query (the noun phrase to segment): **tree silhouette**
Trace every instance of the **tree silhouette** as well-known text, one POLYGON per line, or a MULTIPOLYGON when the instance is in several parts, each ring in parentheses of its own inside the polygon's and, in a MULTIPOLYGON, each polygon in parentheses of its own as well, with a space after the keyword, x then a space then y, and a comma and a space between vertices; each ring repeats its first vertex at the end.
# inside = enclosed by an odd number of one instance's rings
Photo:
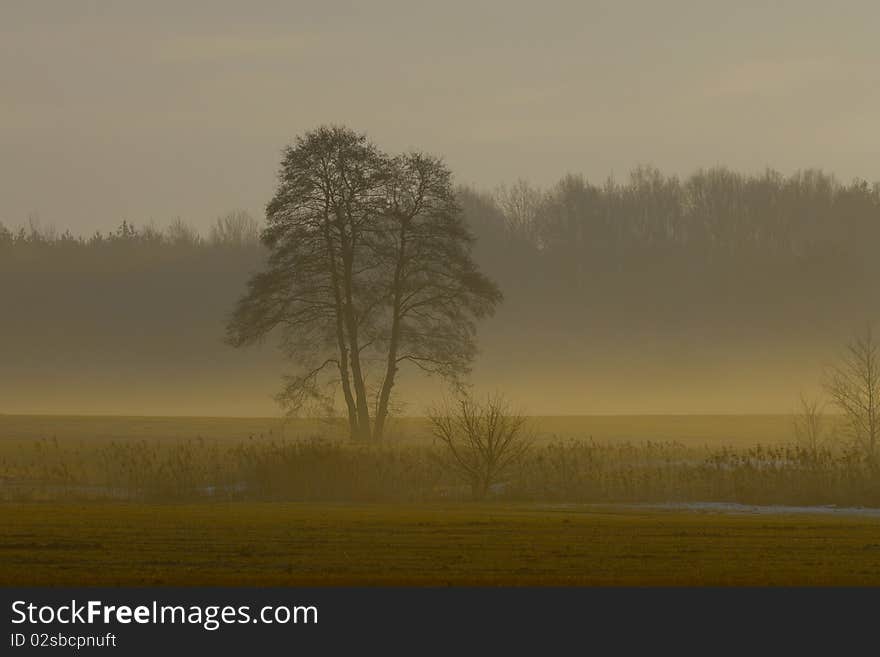
POLYGON ((870 324, 863 334, 854 337, 847 346, 845 354, 829 372, 825 387, 833 402, 845 417, 847 427, 850 437, 872 468, 878 468, 878 448, 880 448, 880 349, 870 324))
POLYGON ((262 237, 270 252, 267 268, 252 278, 228 325, 228 341, 235 346, 251 344, 279 328, 284 350, 299 365, 299 372, 286 378, 280 400, 294 413, 314 399, 329 404, 340 390, 345 403, 352 439, 381 440, 398 371, 405 362, 455 382, 467 371, 475 353, 475 321, 491 312, 502 297, 495 284, 481 274, 471 257, 472 238, 460 216, 448 170, 439 159, 418 152, 390 158, 363 136, 343 127, 322 127, 301 137, 285 151, 277 192, 267 208, 268 225, 262 237))

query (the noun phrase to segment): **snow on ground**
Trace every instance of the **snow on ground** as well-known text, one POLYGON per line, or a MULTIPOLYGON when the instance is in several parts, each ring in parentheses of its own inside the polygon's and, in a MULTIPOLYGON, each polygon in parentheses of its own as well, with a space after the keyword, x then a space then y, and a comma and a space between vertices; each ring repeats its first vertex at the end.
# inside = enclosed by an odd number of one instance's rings
POLYGON ((629 505, 631 508, 720 513, 758 515, 772 515, 795 514, 856 516, 880 518, 880 508, 821 506, 752 505, 733 503, 711 502, 694 502, 692 503, 674 503, 629 505))

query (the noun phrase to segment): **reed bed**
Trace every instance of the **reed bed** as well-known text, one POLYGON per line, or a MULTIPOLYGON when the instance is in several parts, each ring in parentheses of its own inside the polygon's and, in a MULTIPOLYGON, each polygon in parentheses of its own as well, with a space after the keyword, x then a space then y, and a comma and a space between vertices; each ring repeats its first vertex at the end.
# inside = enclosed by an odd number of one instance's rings
MULTIPOLYGON (((445 468, 438 445, 359 446, 320 438, 288 439, 269 435, 222 442, 201 438, 181 440, 122 440, 93 445, 44 438, 5 453, 0 461, 0 500, 114 499, 132 501, 193 501, 254 500, 324 502, 412 502, 468 499, 470 489, 445 468)), ((536 444, 504 480, 491 487, 490 498, 509 501, 561 503, 629 503, 730 502, 749 504, 880 506, 880 474, 852 450, 833 445, 810 450, 794 444, 737 448, 696 447, 674 442, 604 442, 582 439, 556 439, 536 444)))

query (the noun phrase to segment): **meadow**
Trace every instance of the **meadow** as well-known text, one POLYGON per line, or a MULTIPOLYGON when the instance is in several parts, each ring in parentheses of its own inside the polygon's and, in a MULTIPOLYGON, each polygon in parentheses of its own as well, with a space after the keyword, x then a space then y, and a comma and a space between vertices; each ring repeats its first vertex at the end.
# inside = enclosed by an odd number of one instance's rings
POLYGON ((404 585, 423 586, 478 585, 880 585, 880 518, 802 516, 759 516, 676 512, 595 506, 544 506, 511 504, 425 505, 380 505, 265 503, 191 504, 50 503, 4 504, 0 536, 0 585, 293 585, 404 585))
POLYGON ((791 442, 791 418, 784 416, 671 416, 532 418, 536 438, 527 458, 494 487, 486 501, 470 501, 468 488, 445 468, 424 420, 400 419, 393 440, 382 446, 357 446, 335 440, 334 427, 312 421, 282 423, 268 419, 0 416, 0 585, 863 585, 880 585, 880 513, 842 507, 880 507, 880 491, 873 473, 839 445, 809 451, 791 442), (770 512, 733 512, 705 502, 785 506, 770 512))

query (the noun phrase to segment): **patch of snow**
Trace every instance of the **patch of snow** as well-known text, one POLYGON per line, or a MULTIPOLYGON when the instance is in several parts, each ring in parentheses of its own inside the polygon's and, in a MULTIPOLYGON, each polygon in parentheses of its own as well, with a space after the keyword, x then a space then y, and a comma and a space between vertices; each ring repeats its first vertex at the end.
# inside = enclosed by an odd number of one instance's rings
POLYGON ((693 502, 689 503, 671 503, 630 505, 634 508, 642 508, 664 510, 674 510, 731 514, 774 515, 797 514, 855 516, 880 518, 880 508, 852 507, 840 507, 833 505, 811 506, 763 505, 749 505, 737 503, 707 502, 693 502))

